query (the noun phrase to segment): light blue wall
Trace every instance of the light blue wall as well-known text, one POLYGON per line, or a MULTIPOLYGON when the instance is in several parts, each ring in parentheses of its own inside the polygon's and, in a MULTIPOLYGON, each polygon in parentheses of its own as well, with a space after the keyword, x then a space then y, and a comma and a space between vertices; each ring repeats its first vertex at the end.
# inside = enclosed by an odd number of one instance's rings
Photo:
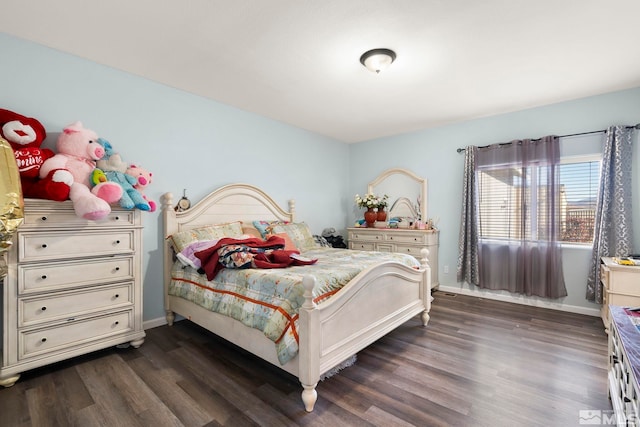
MULTIPOLYGON (((185 187, 193 202, 219 186, 235 182, 244 182, 259 186, 285 208, 289 199, 295 199, 298 219, 306 221, 314 233, 320 234, 323 228, 345 223, 344 204, 349 165, 349 148, 344 143, 187 93, 35 44, 0 34, 0 107, 37 118, 43 123, 49 134, 46 145, 52 147, 57 135, 65 125, 78 120, 111 142, 127 161, 140 163, 154 173, 154 181, 145 194, 158 202, 162 193, 172 192, 179 197, 185 187)), ((160 214, 156 213, 145 214, 144 249, 144 320, 156 319, 163 316, 162 255, 162 226, 160 214)))
MULTIPOLYGON (((295 199, 299 219, 308 222, 315 234, 332 225, 344 231, 361 213, 353 206, 353 195, 365 192, 367 183, 388 167, 405 167, 428 179, 428 217, 439 218, 437 225, 441 232, 440 261, 440 280, 443 286, 474 293, 473 288, 455 282, 463 158, 455 148, 551 134, 567 134, 605 128, 612 124, 634 124, 640 121, 640 88, 376 140, 349 145, 193 95, 35 44, 0 34, 0 107, 38 118, 50 134, 46 144, 51 147, 58 131, 77 119, 110 141, 126 160, 141 163, 154 173, 155 180, 146 194, 158 202, 162 193, 170 191, 179 196, 185 187, 194 202, 216 187, 233 182, 246 182, 261 187, 285 207, 288 199, 295 199), (442 273, 445 265, 449 266, 449 274, 442 273)), ((145 215, 144 250, 145 321, 162 317, 162 224, 158 212, 145 215)), ((566 276, 569 295, 562 303, 569 306, 598 308, 584 300, 584 288, 589 252, 570 248, 565 251, 566 276)), ((640 144, 636 142, 634 165, 634 198, 635 219, 640 213, 640 144)), ((640 250, 640 225, 635 230, 635 248, 640 250)))
MULTIPOLYGON (((615 124, 633 125, 640 122, 640 88, 629 90, 495 116, 408 134, 359 143, 351 147, 350 189, 352 194, 366 192, 367 182, 375 178, 382 170, 393 167, 401 167, 409 169, 428 180, 428 217, 439 219, 437 225, 440 230, 439 272, 440 283, 444 288, 479 295, 487 293, 456 281, 457 248, 461 210, 463 155, 456 152, 456 148, 471 145, 481 145, 552 134, 563 135, 603 129, 615 124), (444 274, 444 266, 449 266, 449 274, 444 274)), ((600 308, 584 299, 586 279, 590 256, 590 248, 564 247, 563 252, 565 278, 569 295, 561 301, 560 305, 591 309, 600 308)), ((634 232, 634 243, 636 250, 640 250, 640 144, 637 131, 634 146, 634 217, 636 225, 634 232)), ((536 305, 546 305, 548 301, 537 302, 535 298, 509 297, 536 305)), ((351 209, 350 222, 361 212, 351 209)), ((492 297, 499 297, 505 293, 494 292, 492 297)))

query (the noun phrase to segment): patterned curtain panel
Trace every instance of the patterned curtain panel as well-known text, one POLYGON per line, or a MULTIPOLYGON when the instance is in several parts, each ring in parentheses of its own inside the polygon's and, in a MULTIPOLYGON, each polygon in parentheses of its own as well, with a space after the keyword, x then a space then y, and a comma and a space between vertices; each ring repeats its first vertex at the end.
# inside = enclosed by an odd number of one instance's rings
POLYGON ((607 136, 604 148, 601 171, 601 178, 595 217, 595 228, 593 250, 589 274, 587 282, 586 299, 598 303, 602 303, 602 287, 600 283, 600 258, 604 256, 625 256, 633 251, 632 244, 632 137, 633 129, 625 126, 612 126, 607 129, 607 136))
POLYGON ((475 185, 475 154, 478 147, 468 146, 465 150, 465 160, 463 182, 463 200, 462 207, 461 224, 459 236, 459 254, 457 264, 457 278, 458 282, 465 281, 476 286, 479 282, 478 257, 478 224, 477 207, 475 185))

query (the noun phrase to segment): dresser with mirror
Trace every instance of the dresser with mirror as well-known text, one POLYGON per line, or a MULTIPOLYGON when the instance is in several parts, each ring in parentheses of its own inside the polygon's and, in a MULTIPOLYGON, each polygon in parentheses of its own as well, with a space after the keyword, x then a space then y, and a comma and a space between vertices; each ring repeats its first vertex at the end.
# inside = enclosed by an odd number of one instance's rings
POLYGON ((428 257, 431 270, 431 289, 437 288, 439 284, 438 277, 438 257, 439 235, 438 229, 427 228, 429 223, 427 215, 427 181, 407 169, 393 168, 385 171, 369 183, 367 192, 375 195, 388 195, 388 207, 387 220, 383 223, 377 222, 375 227, 352 227, 347 229, 348 235, 348 245, 349 249, 407 253, 419 259, 421 250, 425 248, 430 252, 428 257), (389 223, 393 224, 398 228, 391 228, 389 223))

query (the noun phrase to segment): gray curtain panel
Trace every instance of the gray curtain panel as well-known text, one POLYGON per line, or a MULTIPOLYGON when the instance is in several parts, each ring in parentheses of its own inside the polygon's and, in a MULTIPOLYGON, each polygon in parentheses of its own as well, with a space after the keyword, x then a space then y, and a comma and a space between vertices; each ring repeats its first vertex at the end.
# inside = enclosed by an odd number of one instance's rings
POLYGON ((475 155, 478 148, 474 146, 468 146, 465 150, 464 170, 463 181, 463 196, 461 222, 459 237, 459 252, 457 264, 457 282, 465 281, 471 284, 478 285, 479 281, 478 252, 478 226, 475 171, 475 155))
MULTIPOLYGON (((560 160, 559 138, 554 135, 535 140, 525 139, 476 149, 474 170, 465 162, 465 190, 463 206, 463 215, 459 243, 458 278, 476 284, 482 288, 550 298, 559 298, 567 295, 561 261, 561 247, 558 239, 560 231, 559 210, 559 196, 560 192, 558 168, 560 160), (487 216, 487 212, 495 212, 496 197, 486 188, 479 194, 479 173, 512 196, 510 212, 513 225, 506 227, 496 226, 495 217, 487 216), (495 232, 487 231, 492 228, 507 233, 507 237, 495 237, 495 232), (482 195, 490 201, 482 200, 482 195)), ((467 148, 467 153, 474 151, 467 148)))
POLYGON ((593 248, 589 274, 587 282, 586 299, 598 303, 602 303, 602 287, 600 281, 600 258, 604 256, 625 256, 633 251, 632 244, 632 141, 633 129, 625 126, 612 126, 607 129, 607 137, 604 145, 601 172, 601 177, 595 216, 595 227, 593 248))

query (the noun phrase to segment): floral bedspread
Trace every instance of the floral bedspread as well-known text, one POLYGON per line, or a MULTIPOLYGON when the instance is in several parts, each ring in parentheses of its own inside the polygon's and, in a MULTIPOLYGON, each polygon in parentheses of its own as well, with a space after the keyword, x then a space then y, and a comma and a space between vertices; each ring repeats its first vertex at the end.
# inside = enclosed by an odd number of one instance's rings
POLYGON ((212 281, 207 281, 206 276, 189 267, 185 267, 177 260, 173 267, 169 294, 187 299, 207 309, 232 317, 248 326, 261 330, 270 340, 274 341, 280 363, 284 364, 293 358, 298 353, 298 311, 304 302, 302 280, 303 276, 309 274, 316 277, 316 285, 313 292, 315 302, 319 304, 336 292, 362 271, 375 264, 391 260, 413 267, 419 267, 417 260, 409 255, 404 254, 349 250, 323 247, 304 251, 304 257, 318 259, 317 264, 279 269, 222 269, 212 281))

